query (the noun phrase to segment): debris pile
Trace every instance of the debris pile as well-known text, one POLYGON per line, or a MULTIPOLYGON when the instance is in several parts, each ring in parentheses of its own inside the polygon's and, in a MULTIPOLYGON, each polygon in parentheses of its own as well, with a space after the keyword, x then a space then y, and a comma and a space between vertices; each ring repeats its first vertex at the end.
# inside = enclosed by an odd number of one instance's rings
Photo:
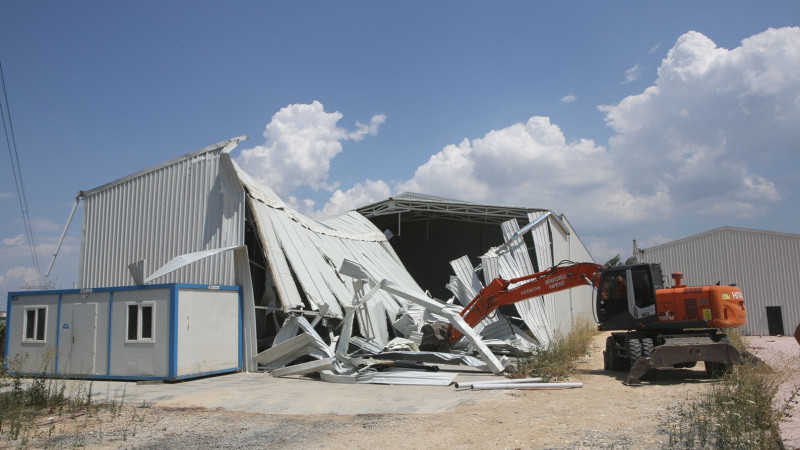
MULTIPOLYGON (((475 327, 470 327, 461 316, 462 309, 484 288, 476 274, 482 269, 487 284, 495 277, 514 277, 533 270, 522 235, 547 219, 547 213, 521 230, 514 220, 502 225, 506 243, 489 251, 482 257, 483 265, 475 270, 466 255, 450 263, 455 273, 447 287, 455 295, 447 302, 438 301, 386 279, 378 281, 359 263, 345 259, 337 272, 345 279, 349 279, 354 293, 351 306, 343 306, 344 318, 334 327, 325 327, 329 332, 326 340, 315 329, 325 319, 324 314, 316 314, 312 322, 308 321, 300 311, 288 314, 269 348, 253 357, 259 368, 277 377, 315 374, 324 381, 342 383, 448 385, 454 382, 458 372, 437 370, 439 364, 468 366, 475 370, 489 372, 498 375, 515 371, 507 355, 531 352, 552 340, 552 327, 547 320, 545 299, 537 298, 521 303, 518 309, 525 324, 533 331, 534 338, 499 312, 488 317, 475 327), (404 301, 391 325, 396 337, 384 345, 362 332, 354 332, 354 326, 370 318, 369 309, 379 305, 379 294, 390 294, 393 298, 404 301), (463 337, 451 345, 447 345, 448 330, 457 330, 463 337)), ((528 389, 581 387, 579 383, 542 383, 540 379, 503 380, 496 382, 472 383, 468 387, 475 389, 528 389)))
POLYGON ((301 315, 291 314, 287 316, 273 342, 272 346, 254 357, 260 368, 271 372, 273 376, 301 375, 316 373, 325 381, 344 383, 408 384, 448 385, 454 382, 457 373, 439 372, 434 364, 459 364, 498 374, 510 370, 508 358, 498 359, 483 342, 480 336, 464 322, 459 313, 460 309, 407 290, 387 280, 375 282, 359 264, 345 259, 339 273, 351 278, 356 295, 352 307, 346 307, 339 334, 330 336, 330 343, 326 342, 314 328, 324 317, 319 315, 311 322, 301 315), (375 301, 375 294, 382 291, 407 301, 407 306, 392 325, 398 336, 382 347, 366 337, 353 335, 354 319, 360 309, 367 308, 375 301), (419 350, 424 340, 422 329, 425 323, 445 323, 449 323, 463 334, 465 342, 457 353, 419 350), (473 349, 481 358, 471 355, 473 349), (299 360, 304 362, 290 364, 299 360))

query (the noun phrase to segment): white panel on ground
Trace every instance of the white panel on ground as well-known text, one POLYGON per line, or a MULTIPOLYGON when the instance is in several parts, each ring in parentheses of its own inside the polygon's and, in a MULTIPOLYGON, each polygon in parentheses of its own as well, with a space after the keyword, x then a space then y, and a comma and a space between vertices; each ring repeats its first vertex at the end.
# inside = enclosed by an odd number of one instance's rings
POLYGON ((366 371, 356 375, 356 382, 359 384, 377 384, 400 385, 416 385, 439 386, 447 386, 453 383, 458 374, 454 372, 437 372, 431 371, 390 368, 382 371, 366 371))
POLYGON ((303 356, 311 356, 318 359, 322 359, 334 356, 328 347, 324 342, 321 343, 312 336, 306 333, 301 334, 260 353, 254 356, 253 360, 259 364, 271 368, 277 368, 282 367, 296 359, 303 356))

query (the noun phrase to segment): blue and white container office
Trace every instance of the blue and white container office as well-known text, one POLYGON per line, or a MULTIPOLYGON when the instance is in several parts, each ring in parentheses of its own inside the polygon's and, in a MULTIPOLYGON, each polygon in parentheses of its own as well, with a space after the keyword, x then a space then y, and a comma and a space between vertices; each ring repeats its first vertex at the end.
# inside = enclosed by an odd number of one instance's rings
POLYGON ((7 306, 8 316, 6 335, 6 369, 13 372, 93 379, 149 380, 177 380, 242 370, 242 303, 239 287, 180 284, 166 284, 107 288, 9 293, 7 306))

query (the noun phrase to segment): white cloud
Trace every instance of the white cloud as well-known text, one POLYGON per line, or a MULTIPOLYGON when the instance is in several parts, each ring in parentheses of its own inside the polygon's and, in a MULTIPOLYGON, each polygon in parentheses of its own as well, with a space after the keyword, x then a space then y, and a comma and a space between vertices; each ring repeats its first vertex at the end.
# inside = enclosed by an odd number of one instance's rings
POLYGON ((24 234, 20 234, 12 238, 6 238, 2 240, 3 245, 12 246, 16 246, 23 245, 26 241, 26 239, 24 234))
POLYGON ((356 123, 356 131, 349 131, 336 125, 343 115, 338 112, 326 113, 321 102, 315 101, 311 104, 293 104, 285 107, 275 114, 264 130, 265 144, 256 147, 242 150, 237 161, 244 169, 260 182, 274 190, 279 196, 287 197, 299 186, 308 186, 316 190, 320 189, 333 190, 336 186, 329 183, 328 178, 331 160, 342 151, 342 142, 348 140, 358 141, 369 135, 376 135, 379 127, 387 119, 382 115, 373 116, 368 125, 356 123))
POLYGON ((631 254, 632 247, 625 249, 610 243, 609 241, 601 239, 593 240, 587 244, 587 249, 594 259, 597 262, 602 264, 613 258, 617 255, 620 255, 623 262, 631 254))
POLYGON ((649 51, 648 50, 648 54, 653 54, 659 50, 661 46, 661 44, 659 43, 651 47, 649 51))
POLYGON ((363 183, 359 183, 346 191, 336 190, 321 212, 322 216, 328 216, 340 213, 383 200, 390 196, 392 192, 388 184, 381 180, 374 181, 368 179, 363 183))
POLYGON ((638 64, 637 64, 630 68, 625 71, 625 78, 624 83, 630 83, 639 79, 640 77, 640 68, 638 64))
POLYGON ((28 285, 33 286, 37 286, 40 284, 39 280, 39 276, 33 267, 16 266, 7 270, 0 281, 0 287, 4 292, 22 290, 28 285))
POLYGON ((348 134, 348 138, 356 141, 360 141, 367 135, 373 136, 377 134, 380 125, 385 123, 386 119, 385 115, 381 114, 380 115, 376 115, 371 118, 370 124, 366 125, 362 124, 357 121, 356 126, 357 130, 348 134))
MULTIPOLYGON (((482 137, 446 146, 417 169, 411 179, 397 184, 393 192, 412 191, 477 202, 550 208, 566 213, 570 219, 598 225, 613 226, 651 219, 654 211, 664 215, 669 212, 662 207, 666 197, 661 192, 637 196, 625 190, 621 182, 625 174, 615 165, 608 151, 591 140, 583 139, 568 142, 561 129, 546 117, 533 116, 525 123, 518 123, 499 130, 492 130, 482 137)), ((371 196, 364 196, 365 186, 359 186, 347 191, 339 191, 323 209, 327 215, 391 196, 387 183, 369 181, 371 196)))
POLYGON ((749 217, 766 211, 769 203, 778 201, 783 197, 772 179, 796 160, 796 143, 800 138, 800 70, 800 28, 769 29, 742 41, 742 46, 730 51, 718 47, 709 39, 698 32, 689 32, 679 38, 660 66, 656 83, 639 94, 625 98, 616 105, 599 107, 606 115, 606 121, 618 133, 610 141, 610 151, 615 161, 624 168, 626 190, 638 197, 661 196, 667 206, 685 213, 743 217, 749 217))
POLYGON ((549 118, 534 116, 524 124, 520 123, 487 133, 484 137, 447 146, 418 168, 411 179, 397 186, 397 192, 409 190, 465 200, 500 204, 545 207, 565 212, 572 219, 577 217, 585 222, 615 224, 640 221, 663 200, 661 194, 636 197, 622 188, 621 180, 624 175, 615 167, 607 150, 590 140, 584 139, 568 142, 560 128, 550 122, 549 118))
POLYGON ((577 97, 576 96, 572 94, 567 94, 569 95, 566 95, 559 100, 562 103, 571 103, 576 101, 577 99, 577 97))
MULTIPOLYGON (((382 180, 368 180, 349 189, 338 189, 317 213, 334 214, 408 190, 469 201, 548 208, 565 213, 589 240, 590 250, 600 261, 631 249, 600 237, 613 233, 620 239, 640 238, 652 245, 660 239, 658 226, 705 217, 746 218, 765 213, 785 198, 779 180, 790 179, 797 162, 796 144, 800 138, 800 27, 765 31, 742 41, 742 46, 732 50, 720 48, 700 33, 690 32, 680 37, 661 63, 656 82, 638 94, 626 97, 617 104, 599 107, 616 133, 605 147, 589 139, 567 140, 562 130, 548 118, 535 116, 522 123, 518 123, 443 147, 417 168, 410 178, 390 186, 382 180), (646 225, 656 235, 622 237, 626 225, 646 225)), ((325 114, 320 104, 293 105, 282 110, 270 123, 283 123, 283 114, 295 107, 313 108, 314 116, 328 118, 326 130, 334 129, 339 113, 325 114)), ((373 128, 357 124, 357 132, 327 132, 335 138, 320 140, 335 147, 329 154, 339 153, 342 139, 369 134, 363 130, 373 128)), ((317 177, 308 177, 319 186, 327 180, 327 164, 317 177)), ((313 202, 292 200, 308 211, 315 209, 313 202)), ((265 147, 274 148, 277 138, 268 137, 265 147)), ((370 122, 375 128, 384 120, 378 115, 370 122)))

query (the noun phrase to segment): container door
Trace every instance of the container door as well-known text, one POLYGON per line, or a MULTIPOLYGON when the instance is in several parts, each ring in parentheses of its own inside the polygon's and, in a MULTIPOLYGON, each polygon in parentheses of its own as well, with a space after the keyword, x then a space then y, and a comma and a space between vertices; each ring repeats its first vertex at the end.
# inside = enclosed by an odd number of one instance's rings
POLYGON ((68 372, 72 374, 95 374, 96 347, 97 309, 97 303, 89 303, 87 304, 74 304, 72 312, 72 322, 70 325, 69 341, 66 343, 69 347, 69 361, 67 364, 68 372))
POLYGON ((783 321, 781 307, 779 306, 767 306, 766 309, 768 329, 769 335, 775 336, 780 335, 784 335, 783 321))

